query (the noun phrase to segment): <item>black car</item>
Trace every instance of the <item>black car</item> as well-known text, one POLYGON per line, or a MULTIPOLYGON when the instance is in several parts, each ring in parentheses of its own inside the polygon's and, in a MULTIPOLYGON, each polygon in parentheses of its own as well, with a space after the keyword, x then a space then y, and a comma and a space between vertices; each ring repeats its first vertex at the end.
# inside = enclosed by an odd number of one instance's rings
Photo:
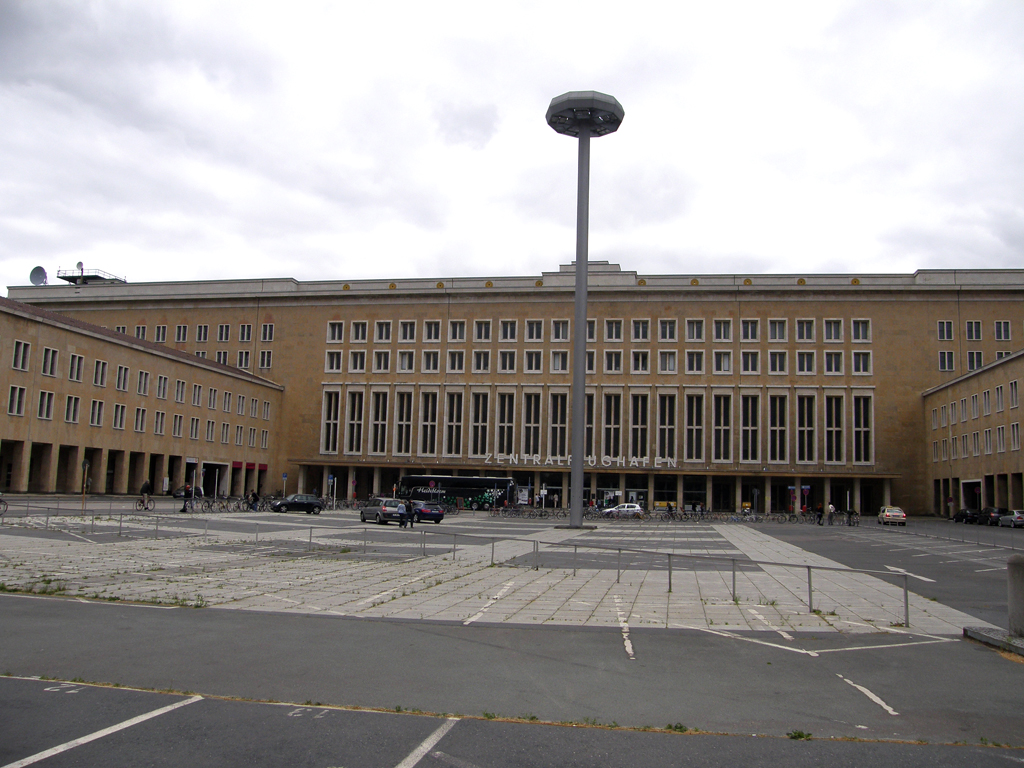
POLYGON ((973 509, 961 509, 953 516, 952 521, 955 522, 962 522, 966 524, 974 524, 978 522, 980 511, 973 509))
POLYGON ((303 511, 309 514, 319 514, 323 507, 323 502, 319 497, 308 494, 292 494, 282 499, 273 501, 270 505, 270 511, 284 513, 290 511, 303 511))
POLYGON ((994 526, 998 526, 1000 517, 1010 514, 1010 510, 1006 508, 987 507, 982 509, 978 520, 979 524, 994 526))
MULTIPOLYGON (((191 486, 181 486, 175 490, 172 495, 175 498, 184 498, 187 494, 190 499, 193 495, 191 486), (186 495, 186 488, 188 488, 188 491, 186 495)), ((197 486, 194 494, 195 498, 200 499, 204 496, 202 488, 197 486)))
POLYGON ((413 501, 408 501, 406 506, 411 512, 414 523, 429 521, 438 524, 444 519, 444 510, 440 505, 431 502, 413 501))

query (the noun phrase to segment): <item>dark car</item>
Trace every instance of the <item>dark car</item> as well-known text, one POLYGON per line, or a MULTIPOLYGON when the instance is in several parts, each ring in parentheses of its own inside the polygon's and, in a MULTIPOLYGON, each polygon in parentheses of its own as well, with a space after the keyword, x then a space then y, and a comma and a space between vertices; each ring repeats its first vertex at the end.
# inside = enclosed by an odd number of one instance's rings
POLYGON ((1006 508, 987 507, 982 509, 978 520, 979 524, 994 526, 998 526, 1000 517, 1010 514, 1010 510, 1006 508))
MULTIPOLYGON (((174 498, 183 498, 186 494, 186 487, 188 487, 188 496, 191 498, 193 494, 191 486, 181 486, 175 490, 172 494, 174 498)), ((195 489, 195 498, 203 498, 203 492, 202 488, 197 486, 195 489)))
POLYGON ((413 522, 418 523, 428 521, 438 524, 444 519, 444 510, 440 505, 430 502, 414 501, 410 501, 405 503, 412 514, 413 522))
POLYGON ((291 511, 303 511, 309 514, 319 514, 323 507, 323 502, 319 497, 308 494, 292 494, 284 498, 270 503, 270 511, 284 513, 291 511))
POLYGON ((977 523, 980 512, 974 509, 961 509, 953 516, 952 521, 955 522, 962 522, 966 524, 972 524, 977 523))
POLYGON ((404 515, 399 510, 399 505, 404 503, 398 499, 377 497, 372 499, 360 512, 360 520, 365 523, 369 520, 385 525, 391 520, 402 523, 412 518, 406 505, 404 515))

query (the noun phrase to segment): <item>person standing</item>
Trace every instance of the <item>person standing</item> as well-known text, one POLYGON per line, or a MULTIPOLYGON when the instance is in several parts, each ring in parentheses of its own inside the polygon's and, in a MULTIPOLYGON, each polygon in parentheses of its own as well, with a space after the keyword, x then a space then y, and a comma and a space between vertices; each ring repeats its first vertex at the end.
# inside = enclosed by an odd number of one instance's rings
POLYGON ((397 510, 399 517, 399 524, 401 528, 405 528, 408 523, 411 529, 412 525, 412 521, 411 518, 407 517, 407 509, 403 501, 399 501, 397 510))
POLYGON ((836 512, 835 506, 830 502, 828 509, 828 524, 833 525, 834 520, 836 512))

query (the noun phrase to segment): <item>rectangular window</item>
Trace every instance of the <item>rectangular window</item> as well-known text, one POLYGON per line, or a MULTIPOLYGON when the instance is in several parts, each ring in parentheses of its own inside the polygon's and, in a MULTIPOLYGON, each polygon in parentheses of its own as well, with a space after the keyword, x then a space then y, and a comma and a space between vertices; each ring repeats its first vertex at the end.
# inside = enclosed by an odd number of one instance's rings
POLYGON ((147 326, 135 326, 135 337, 140 340, 145 340, 146 338, 147 326))
POLYGON ((465 359, 465 355, 464 351, 458 350, 451 350, 448 354, 448 371, 460 373, 464 371, 465 359))
POLYGON ((187 333, 188 325, 176 325, 175 342, 178 343, 185 343, 187 340, 187 333))
POLYGON ((542 369, 542 353, 539 351, 525 351, 526 372, 531 373, 539 373, 542 369))
MULTIPOLYGON (((112 427, 116 430, 123 430, 125 423, 126 407, 122 404, 114 404, 112 427)), ((196 418, 194 421, 198 421, 196 418)))
POLYGON ((402 373, 409 373, 414 372, 414 363, 415 353, 409 349, 398 353, 398 370, 402 373))
POLYGON ((676 341, 676 319, 661 319, 659 325, 659 340, 663 342, 672 342, 676 341))
POLYGON ((741 354, 741 369, 743 374, 755 374, 759 372, 759 353, 756 351, 743 351, 741 354))
POLYGON ((237 368, 247 370, 250 366, 250 350, 238 350, 237 368))
POLYGON ((488 401, 486 392, 473 392, 470 402, 470 418, 472 433, 470 437, 470 456, 482 456, 488 453, 487 448, 487 424, 491 421, 487 411, 488 401))
POLYGON ((568 351, 553 351, 551 354, 551 372, 569 372, 569 355, 568 351))
POLYGON ((231 413, 232 393, 224 391, 222 401, 222 410, 227 413, 231 413))
POLYGON ((676 418, 676 396, 672 394, 658 394, 658 433, 657 456, 661 459, 675 459, 676 455, 675 448, 676 418))
POLYGON ((797 354, 797 372, 804 374, 811 374, 815 372, 815 353, 812 351, 799 351, 797 354))
POLYGON ((244 443, 244 426, 238 425, 235 430, 235 444, 238 446, 242 446, 244 443))
POLYGON ((216 422, 213 420, 206 420, 206 442, 214 442, 216 435, 216 422))
POLYGON ((38 405, 37 418, 44 420, 52 420, 53 411, 54 393, 46 391, 40 391, 38 405))
POLYGON ((366 368, 366 352, 361 350, 350 351, 350 358, 349 371, 354 373, 357 372, 365 372, 366 368))
POLYGON ((475 323, 475 330, 474 337, 477 342, 490 341, 491 337, 491 321, 487 320, 477 320, 475 323))
POLYGON ((425 351, 423 354, 423 362, 422 371, 429 373, 433 372, 435 373, 439 371, 439 351, 425 351))
POLYGON ((853 374, 872 374, 872 355, 870 351, 861 352, 853 351, 853 374))
POLYGON ((871 340, 870 320, 862 319, 851 321, 854 342, 867 342, 871 340))
POLYGON ((979 419, 979 400, 977 394, 973 394, 971 397, 971 410, 973 419, 979 419))
POLYGON ((401 321, 399 325, 400 335, 400 340, 403 342, 414 342, 416 337, 416 325, 415 321, 401 321))
POLYGON ((165 433, 165 421, 166 413, 162 411, 156 411, 154 414, 154 422, 153 431, 154 435, 163 436, 165 433))
POLYGON ((797 341, 814 341, 815 337, 814 330, 814 320, 810 319, 799 319, 796 321, 797 333, 797 341))
POLYGON ((741 395, 741 461, 755 462, 759 461, 759 409, 760 399, 758 395, 741 395))
POLYGON ((42 368, 41 372, 43 376, 55 377, 57 374, 58 350, 46 347, 44 347, 42 368))
POLYGON ((987 416, 991 414, 991 390, 985 390, 982 394, 982 399, 983 415, 987 416))
POLYGON ((229 365, 229 352, 226 350, 217 350, 215 355, 216 363, 223 365, 229 365))
POLYGON ((185 403, 186 382, 182 380, 176 380, 175 399, 175 403, 185 403))
POLYGON ((686 371, 688 373, 703 373, 704 367, 704 355, 702 351, 688 350, 686 353, 686 360, 687 364, 686 371))
POLYGON ((769 461, 776 462, 788 462, 788 438, 787 434, 788 418, 788 395, 769 395, 769 461))
POLYGON ((700 342, 704 341, 704 321, 699 319, 686 320, 686 342, 700 342))
POLYGON ((1009 382, 1009 404, 1011 409, 1019 407, 1018 383, 1017 379, 1009 382))
POLYGON ((605 352, 605 373, 622 373, 622 352, 617 350, 605 352))
POLYGON ((104 407, 104 401, 93 400, 91 401, 90 420, 90 426, 102 427, 104 407))
POLYGON ((465 341, 465 328, 466 324, 465 321, 459 320, 454 320, 449 322, 450 331, 449 334, 449 340, 456 341, 465 341))
POLYGON ((269 430, 261 430, 261 440, 260 445, 261 449, 267 449, 269 442, 269 430))
POLYGON ((461 455, 462 448, 463 402, 463 396, 461 392, 448 392, 446 398, 447 403, 446 418, 445 447, 445 454, 451 456, 461 455))
POLYGON ((346 453, 355 454, 362 452, 362 441, 364 397, 364 393, 360 391, 349 391, 348 399, 346 453))
POLYGON ((966 321, 966 339, 969 341, 982 341, 982 325, 981 321, 966 321))
POLYGON ((516 354, 514 350, 503 350, 499 352, 499 372, 506 373, 514 373, 516 369, 516 354))
POLYGON ((824 353, 825 363, 825 370, 826 374, 841 374, 843 371, 843 352, 835 352, 827 351, 824 353))
POLYGON ((329 351, 326 353, 325 368, 326 372, 342 372, 342 351, 329 351))
POLYGON ((197 407, 201 405, 202 393, 202 386, 198 384, 194 384, 192 392, 192 405, 197 407))
POLYGON ((585 456, 590 457, 595 456, 594 441, 595 417, 595 395, 592 393, 586 393, 584 398, 585 410, 584 438, 585 448, 584 452, 585 456))
POLYGON ((1011 341, 1010 332, 1010 321, 995 321, 994 326, 995 341, 1011 341))
POLYGON ((357 321, 351 323, 351 341, 354 343, 365 343, 367 340, 367 323, 364 321, 357 321))
POLYGON ((179 415, 174 415, 172 418, 172 437, 181 438, 183 434, 183 416, 179 415))
POLYGON ((674 351, 661 351, 658 353, 659 359, 659 371, 664 374, 673 374, 677 372, 677 353, 674 351))
POLYGON ((731 372, 731 352, 727 351, 715 351, 714 355, 715 373, 727 373, 731 372))
POLYGON ((388 418, 388 392, 373 392, 371 400, 371 440, 370 453, 383 455, 386 451, 386 445, 388 418))
POLYGON ((259 368, 264 370, 272 368, 272 350, 260 350, 259 364, 259 368))
POLYGON ((1020 427, 1019 423, 1013 423, 1010 425, 1011 429, 1011 451, 1019 451, 1021 446, 1020 439, 1020 427))
POLYGON ((374 372, 381 373, 390 371, 390 352, 385 350, 375 350, 374 355, 374 372))
POLYGON ((434 320, 432 321, 424 321, 424 340, 430 342, 436 342, 440 340, 440 331, 441 325, 440 321, 434 320))
POLYGON ((483 350, 476 350, 473 354, 473 371, 476 373, 485 373, 489 371, 490 367, 490 355, 489 351, 483 350))
POLYGON ((704 396, 700 394, 687 394, 686 399, 686 451, 685 456, 686 460, 697 461, 703 460, 703 414, 704 396))
POLYGON ((844 398, 840 396, 825 396, 825 462, 843 463, 843 447, 844 443, 843 434, 843 408, 844 398))
POLYGON ((527 335, 526 337, 528 341, 543 341, 543 321, 539 320, 527 320, 526 323, 527 335))
POLYGON ((592 319, 587 319, 587 341, 592 342, 596 341, 596 320, 592 319))
POLYGON ((258 402, 257 398, 250 398, 250 417, 256 418, 258 413, 258 402))
POLYGON ((502 320, 500 323, 500 337, 501 341, 515 341, 517 338, 517 321, 513 320, 502 320))
POLYGON ((621 451, 621 394, 605 393, 604 398, 604 434, 603 455, 612 458, 620 457, 621 451))
POLYGON ((139 371, 137 385, 137 394, 144 396, 148 396, 149 392, 150 373, 146 371, 139 371))
POLYGON ((585 364, 587 373, 591 374, 596 372, 596 352, 593 350, 587 350, 585 364))
POLYGON ((815 447, 815 395, 798 395, 797 400, 797 462, 814 462, 816 454, 815 447))
POLYGON ((261 342, 266 343, 274 341, 274 323, 264 323, 261 327, 261 342))
POLYGON ((264 401, 262 409, 262 420, 270 420, 270 413, 271 405, 269 401, 264 401))
POLYGON ((66 399, 65 416, 65 422, 77 424, 79 420, 80 398, 77 396, 68 395, 66 399))
POLYGON ((228 342, 230 341, 230 324, 219 324, 218 327, 217 337, 217 341, 221 343, 228 342))
POLYGON ((205 350, 196 350, 195 353, 196 357, 203 359, 207 358, 207 351, 205 350))
POLYGON ((645 351, 632 351, 632 373, 649 373, 649 352, 644 350, 645 351))
POLYGON ((106 386, 107 367, 107 362, 99 360, 96 360, 94 367, 94 380, 93 382, 95 386, 104 387, 106 386))
POLYGON ((984 453, 988 455, 992 454, 993 450, 992 429, 987 427, 984 431, 984 453))
POLYGON ((118 333, 122 334, 126 334, 126 326, 122 325, 119 325, 115 326, 115 332, 118 333))
POLYGON ((713 396, 713 461, 728 461, 732 460, 731 447, 731 408, 732 396, 727 394, 713 396))
POLYGON ((787 321, 783 319, 768 320, 769 326, 769 341, 787 341, 787 321))
POLYGON ((568 395, 564 393, 552 393, 550 400, 549 422, 550 428, 549 456, 564 457, 568 456, 567 439, 568 417, 568 395))
POLYGON ((255 447, 256 443, 256 435, 257 431, 256 428, 249 428, 248 433, 248 447, 255 447))
POLYGON ((843 337, 842 330, 842 320, 832 319, 827 319, 823 321, 825 338, 823 339, 827 342, 837 342, 842 341, 843 337))
POLYGON ((743 342, 759 341, 759 321, 756 319, 745 319, 741 321, 741 336, 743 342))
POLYGON ((943 372, 950 372, 954 370, 954 351, 939 351, 939 370, 943 372))
POLYGON ((769 351, 769 369, 770 373, 783 374, 787 372, 787 352, 783 351, 769 351))
POLYGON ((394 449, 394 455, 411 455, 412 420, 413 416, 413 392, 396 392, 396 437, 394 449))
POLYGON ((714 339, 716 342, 727 341, 731 341, 732 338, 731 333, 731 320, 726 319, 714 320, 714 339))
POLYGON ((605 341, 622 341, 622 320, 606 320, 605 341))
POLYGON ((208 341, 209 326, 205 324, 197 325, 196 339, 197 343, 206 342, 208 341))
POLYGON ((646 459, 648 455, 648 442, 649 398, 647 394, 632 394, 631 399, 630 442, 630 457, 634 459, 646 459))
POLYGON ((540 454, 541 422, 541 393, 524 393, 524 417, 523 452, 528 455, 536 456, 540 454))
POLYGON ((344 331, 344 321, 328 321, 327 337, 327 341, 331 343, 339 343, 343 341, 344 331))
POLYGON ((636 319, 632 321, 632 341, 648 341, 649 337, 650 321, 645 319, 636 319))
POLYGON ((420 450, 420 455, 436 455, 436 450, 438 394, 434 392, 422 392, 421 397, 420 430, 421 441, 420 450))
POLYGON ((952 321, 938 321, 937 326, 937 339, 940 341, 953 341, 953 325, 952 321))
POLYGON ((160 343, 166 343, 167 325, 159 325, 155 327, 155 342, 160 343))
POLYGON ((391 321, 377 321, 375 327, 375 342, 391 342, 391 321))
POLYGON ((69 381, 80 382, 82 381, 84 362, 84 356, 76 354, 71 354, 70 359, 68 379, 69 381))
POLYGON ((1002 453, 1006 451, 1005 430, 1005 426, 1001 425, 996 427, 996 452, 1002 453))
POLYGON ((995 394, 995 398, 996 404, 995 408, 997 413, 1004 411, 1004 388, 1001 384, 994 388, 995 394))
POLYGON ((551 323, 552 341, 569 341, 569 330, 570 326, 568 320, 552 320, 551 323))
POLYGON ((497 455, 506 456, 514 453, 515 398, 515 393, 499 393, 498 397, 497 434, 497 455))

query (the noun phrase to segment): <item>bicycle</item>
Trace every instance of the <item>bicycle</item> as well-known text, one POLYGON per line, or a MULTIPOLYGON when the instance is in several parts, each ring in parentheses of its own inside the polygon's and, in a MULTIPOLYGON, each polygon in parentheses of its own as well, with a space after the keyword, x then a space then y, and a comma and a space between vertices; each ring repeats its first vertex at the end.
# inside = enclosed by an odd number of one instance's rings
MULTIPOLYGON (((155 508, 155 500, 151 498, 147 500, 140 498, 135 501, 135 509, 138 511, 153 511, 155 508)), ((1 509, 6 509, 6 504, 5 502, 3 506, 1 509)))
POLYGON ((8 504, 6 500, 0 497, 0 515, 5 514, 8 509, 8 504))

